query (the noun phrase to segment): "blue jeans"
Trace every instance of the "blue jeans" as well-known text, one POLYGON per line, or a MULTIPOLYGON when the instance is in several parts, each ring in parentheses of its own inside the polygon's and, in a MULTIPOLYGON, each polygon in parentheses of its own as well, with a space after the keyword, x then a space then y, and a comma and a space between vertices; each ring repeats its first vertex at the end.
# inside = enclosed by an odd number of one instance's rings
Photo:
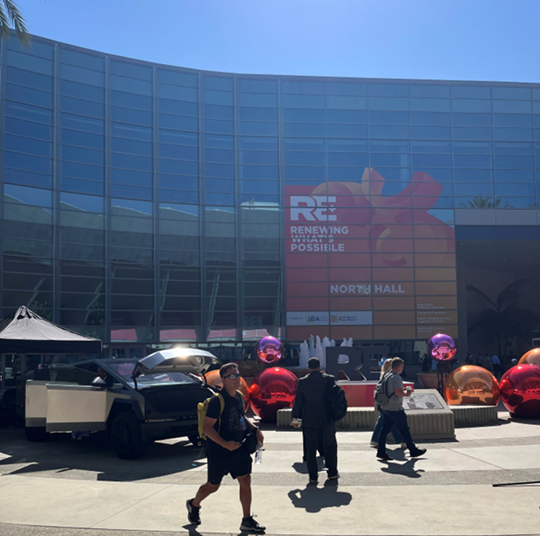
POLYGON ((402 435, 407 447, 411 453, 417 452, 417 448, 411 436, 407 420, 407 417, 404 410, 396 411, 388 411, 381 409, 381 415, 383 418, 383 426, 379 438, 377 454, 379 456, 386 454, 386 439, 388 434, 392 428, 394 424, 402 435))
MULTIPOLYGON (((383 425, 383 417, 381 413, 380 413, 377 420, 375 426, 371 439, 371 442, 378 442, 383 425)), ((391 431, 395 441, 400 444, 403 443, 403 437, 402 435, 395 425, 392 425, 391 431)), ((380 406, 378 411, 380 412, 380 406)))

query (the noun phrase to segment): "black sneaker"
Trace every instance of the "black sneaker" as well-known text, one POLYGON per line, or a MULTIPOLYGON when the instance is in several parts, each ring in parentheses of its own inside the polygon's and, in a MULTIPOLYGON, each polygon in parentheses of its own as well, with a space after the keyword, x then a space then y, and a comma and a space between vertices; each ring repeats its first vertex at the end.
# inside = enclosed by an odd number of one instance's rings
POLYGON ((388 454, 381 455, 377 454, 377 458, 383 461, 392 461, 395 459, 391 458, 388 454))
POLYGON ((251 516, 243 519, 240 528, 241 532, 242 531, 261 534, 265 532, 266 528, 258 523, 253 516, 251 516))
POLYGON ((186 501, 186 505, 188 513, 188 519, 191 524, 196 525, 201 525, 200 512, 201 507, 197 507, 193 506, 192 501, 194 499, 189 499, 186 501))
POLYGON ((333 476, 328 475, 328 479, 331 480, 336 480, 340 478, 340 474, 338 473, 334 474, 336 475, 331 475, 333 476))
POLYGON ((423 455, 427 452, 427 449, 423 448, 425 449, 417 449, 415 450, 410 452, 410 456, 413 458, 417 458, 422 456, 423 455))

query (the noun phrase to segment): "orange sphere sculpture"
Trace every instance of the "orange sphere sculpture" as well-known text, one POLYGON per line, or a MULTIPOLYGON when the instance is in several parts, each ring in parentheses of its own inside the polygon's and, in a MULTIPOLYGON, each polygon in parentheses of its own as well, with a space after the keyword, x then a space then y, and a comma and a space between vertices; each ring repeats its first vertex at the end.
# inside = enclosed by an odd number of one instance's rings
MULTIPOLYGON (((207 384, 213 387, 217 386, 221 388, 223 387, 223 383, 220 375, 219 370, 214 370, 205 374, 207 384)), ((240 376, 241 385, 240 383, 240 389, 243 393, 246 405, 246 410, 249 402, 249 388, 245 380, 240 376)))
POLYGON ((448 376, 444 390, 446 402, 450 405, 486 405, 495 406, 498 404, 500 396, 500 389, 497 381, 493 374, 481 367, 472 365, 465 365, 455 370, 448 376))
POLYGON ((286 369, 277 367, 272 367, 263 371, 253 379, 250 389, 250 400, 252 409, 263 421, 270 422, 275 422, 277 418, 277 412, 279 409, 292 407, 294 400, 298 383, 298 379, 293 373, 286 369))
POLYGON ((525 418, 540 418, 540 366, 532 364, 524 364, 513 367, 506 372, 501 379, 500 385, 501 391, 501 397, 506 408, 513 414, 518 417, 525 418))
POLYGON ((522 356, 517 365, 532 364, 540 366, 540 348, 536 348, 529 351, 522 356))

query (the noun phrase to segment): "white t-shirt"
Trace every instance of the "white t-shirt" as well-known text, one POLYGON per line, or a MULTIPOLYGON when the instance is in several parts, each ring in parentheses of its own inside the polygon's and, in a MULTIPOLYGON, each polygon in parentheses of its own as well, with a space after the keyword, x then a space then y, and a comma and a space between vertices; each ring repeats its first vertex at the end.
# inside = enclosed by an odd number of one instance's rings
POLYGON ((392 375, 388 378, 386 386, 388 397, 389 395, 389 401, 386 405, 382 406, 382 410, 393 411, 398 411, 403 409, 403 398, 398 396, 395 392, 395 388, 399 388, 403 389, 403 383, 402 379, 400 375, 392 371, 392 375))

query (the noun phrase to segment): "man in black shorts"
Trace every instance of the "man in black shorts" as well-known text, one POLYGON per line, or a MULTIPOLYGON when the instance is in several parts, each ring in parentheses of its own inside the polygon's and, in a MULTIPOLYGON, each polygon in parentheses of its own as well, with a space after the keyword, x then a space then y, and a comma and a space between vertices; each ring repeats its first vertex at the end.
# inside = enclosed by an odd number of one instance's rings
POLYGON ((247 429, 256 430, 257 442, 262 444, 264 440, 263 434, 245 415, 245 406, 243 397, 238 392, 241 382, 237 364, 231 362, 221 367, 220 374, 223 384, 222 395, 225 403, 223 411, 220 416, 221 406, 219 398, 215 395, 209 402, 204 424, 204 431, 207 436, 206 453, 207 458, 208 478, 206 483, 200 487, 194 499, 186 501, 189 522, 196 525, 201 524, 200 515, 201 502, 207 497, 218 490, 223 477, 230 473, 233 479, 237 479, 240 487, 240 501, 242 505, 243 515, 240 530, 253 533, 263 533, 266 528, 257 523, 251 514, 251 502, 252 498, 251 485, 252 457, 242 445, 247 429))

